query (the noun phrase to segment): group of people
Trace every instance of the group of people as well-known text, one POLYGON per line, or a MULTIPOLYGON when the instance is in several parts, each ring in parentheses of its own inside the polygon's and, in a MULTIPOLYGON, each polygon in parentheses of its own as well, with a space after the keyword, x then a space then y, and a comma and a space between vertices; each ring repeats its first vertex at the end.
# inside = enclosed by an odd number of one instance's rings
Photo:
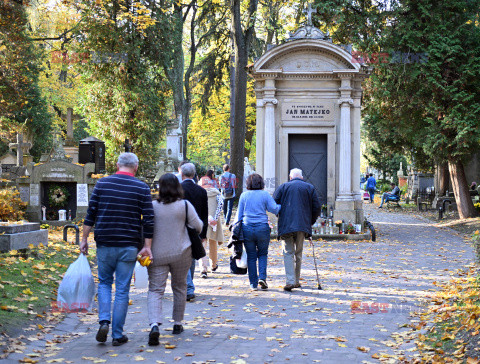
MULTIPOLYGON (((97 342, 106 342, 111 324, 112 328, 112 345, 118 346, 128 342, 128 337, 122 333, 128 308, 130 285, 137 257, 149 256, 152 262, 148 267, 149 282, 148 291, 149 345, 159 345, 159 327, 162 323, 162 302, 169 273, 173 295, 173 335, 182 333, 186 302, 195 299, 195 287, 193 281, 196 261, 192 257, 191 243, 186 227, 195 229, 210 253, 200 261, 202 279, 207 277, 209 268, 213 273, 218 269, 217 248, 224 238, 220 216, 223 210, 226 225, 230 223, 235 196, 236 176, 230 172, 229 164, 224 166, 224 171, 218 184, 211 170, 197 182, 195 166, 187 162, 181 164, 178 175, 166 173, 159 179, 158 196, 153 202, 149 186, 134 177, 138 168, 138 159, 134 153, 122 153, 118 158, 116 174, 99 179, 91 196, 84 224, 80 251, 88 255, 88 237, 93 227, 97 249, 98 277, 99 327, 96 337, 97 342), (112 311, 112 285, 115 278, 115 298, 112 311)), ((244 247, 247 254, 248 276, 251 290, 268 290, 267 267, 270 232, 267 211, 278 216, 278 234, 282 242, 286 276, 285 292, 301 286, 300 277, 304 239, 312 235, 312 227, 320 212, 320 202, 314 187, 303 180, 302 171, 294 168, 290 173, 290 180, 279 187, 272 196, 264 190, 265 184, 262 177, 255 173, 248 176, 246 182, 247 191, 240 195, 235 223, 241 222, 244 236, 244 247)))
MULTIPOLYGON (((369 196, 370 203, 374 203, 374 196, 376 191, 376 187, 377 183, 375 178, 372 173, 364 175, 366 177, 362 177, 361 183, 363 183, 366 191, 368 192, 369 196)), ((397 201, 400 197, 400 188, 393 182, 391 182, 390 185, 392 189, 390 192, 385 192, 382 194, 381 201, 379 208, 382 208, 384 203, 390 201, 397 201)))

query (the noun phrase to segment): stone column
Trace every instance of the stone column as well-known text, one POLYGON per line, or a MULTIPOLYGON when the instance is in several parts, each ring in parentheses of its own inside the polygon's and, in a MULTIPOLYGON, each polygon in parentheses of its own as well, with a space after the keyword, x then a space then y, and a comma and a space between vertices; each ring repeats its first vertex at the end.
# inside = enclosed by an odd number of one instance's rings
POLYGON ((266 186, 266 191, 273 192, 275 188, 276 174, 276 167, 275 169, 276 160, 275 149, 276 151, 275 138, 275 105, 279 102, 274 98, 269 98, 263 100, 265 108, 265 113, 264 156, 264 174, 263 176, 265 180, 266 186))
POLYGON ((352 140, 351 147, 352 145, 352 177, 351 175, 352 190, 355 200, 361 200, 362 196, 360 189, 360 146, 361 138, 360 134, 361 114, 361 92, 354 92, 353 106, 353 110, 351 120, 351 124, 352 132, 351 136, 352 140))
POLYGON ((353 99, 349 98, 344 98, 337 100, 341 108, 341 113, 339 143, 339 193, 337 201, 353 201, 351 182, 352 166, 352 158, 351 127, 351 107, 353 104, 353 99))
POLYGON ((264 141, 265 131, 265 122, 264 103, 262 99, 257 99, 256 110, 256 169, 255 167, 257 173, 263 176, 264 174, 264 147, 265 139, 264 141))

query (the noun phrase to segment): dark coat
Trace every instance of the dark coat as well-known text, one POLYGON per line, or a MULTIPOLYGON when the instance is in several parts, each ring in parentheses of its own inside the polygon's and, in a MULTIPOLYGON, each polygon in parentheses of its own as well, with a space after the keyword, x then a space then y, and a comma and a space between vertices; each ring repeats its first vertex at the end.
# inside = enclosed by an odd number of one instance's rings
POLYGON ((206 190, 196 184, 191 180, 186 180, 181 183, 181 185, 184 191, 184 198, 190 202, 194 207, 199 217, 203 223, 203 227, 201 232, 199 235, 201 239, 206 239, 207 230, 208 226, 208 198, 206 190))
POLYGON ((278 226, 278 236, 281 237, 283 235, 294 232, 304 232, 308 238, 312 233, 312 227, 320 213, 321 205, 315 189, 311 184, 306 182, 299 178, 295 178, 281 185, 275 192, 273 196, 276 203, 281 205, 281 209, 279 213, 278 226))

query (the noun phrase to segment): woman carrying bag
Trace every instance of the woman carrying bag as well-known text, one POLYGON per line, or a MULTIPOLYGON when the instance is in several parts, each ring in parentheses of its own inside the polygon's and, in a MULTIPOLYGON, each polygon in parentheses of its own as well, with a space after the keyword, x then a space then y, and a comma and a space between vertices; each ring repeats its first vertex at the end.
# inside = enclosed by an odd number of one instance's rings
POLYGON ((186 280, 187 274, 192 262, 192 255, 191 242, 187 233, 186 222, 200 234, 203 224, 190 202, 183 200, 183 190, 176 176, 168 172, 159 179, 159 198, 153 202, 155 224, 151 249, 153 256, 152 264, 148 265, 149 280, 148 303, 148 315, 151 328, 148 345, 159 345, 159 326, 162 322, 162 301, 169 272, 171 276, 171 285, 173 293, 173 312, 172 317, 174 321, 173 334, 180 334, 183 330, 182 321, 184 317, 187 287, 186 280))
POLYGON ((278 214, 281 206, 276 204, 271 195, 266 191, 264 191, 264 179, 258 174, 255 173, 248 176, 246 182, 247 191, 241 194, 238 207, 237 222, 242 220, 242 224, 244 239, 244 244, 247 255, 248 272, 251 290, 257 290, 259 284, 262 290, 269 289, 266 282, 267 276, 267 268, 268 250, 270 239, 270 229, 268 221, 267 211, 274 214, 278 214), (257 259, 258 261, 258 272, 257 269, 257 259))

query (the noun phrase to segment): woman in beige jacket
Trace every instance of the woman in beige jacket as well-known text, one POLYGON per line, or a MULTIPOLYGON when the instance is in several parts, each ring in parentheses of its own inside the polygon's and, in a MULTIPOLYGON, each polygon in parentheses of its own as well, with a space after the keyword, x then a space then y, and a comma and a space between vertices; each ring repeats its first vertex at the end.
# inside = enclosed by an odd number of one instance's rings
POLYGON ((188 271, 192 262, 191 244, 186 227, 186 223, 200 233, 203 225, 191 203, 183 199, 183 190, 176 176, 172 174, 164 174, 159 181, 159 195, 158 200, 153 202, 154 214, 155 221, 151 249, 153 256, 153 261, 148 268, 149 278, 148 305, 148 315, 151 328, 148 345, 159 345, 159 326, 162 322, 162 301, 169 272, 171 276, 171 285, 173 293, 173 312, 172 317, 174 321, 173 334, 180 334, 183 330, 182 322, 185 310, 187 286, 186 280, 188 271))
POLYGON ((218 262, 217 247, 224 242, 224 238, 222 224, 218 222, 223 206, 223 198, 220 191, 218 190, 216 182, 213 176, 213 170, 209 170, 206 175, 199 181, 200 186, 206 189, 208 198, 208 203, 209 225, 207 230, 208 250, 208 256, 201 259, 201 277, 206 279, 210 260, 211 271, 216 271, 218 267, 218 262))

